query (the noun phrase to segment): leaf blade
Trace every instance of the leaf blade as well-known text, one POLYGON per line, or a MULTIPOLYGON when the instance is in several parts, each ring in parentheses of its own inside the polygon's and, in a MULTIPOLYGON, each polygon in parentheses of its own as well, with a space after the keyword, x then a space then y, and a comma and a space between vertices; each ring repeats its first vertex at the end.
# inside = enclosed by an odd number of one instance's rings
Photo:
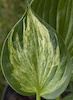
MULTIPOLYGON (((59 3, 57 15, 57 31, 61 36, 65 42, 66 45, 69 51, 71 57, 72 63, 72 67, 73 65, 73 28, 72 30, 73 26, 73 1, 71 0, 70 1, 66 0, 61 0, 59 3)), ((73 75, 73 70, 72 73, 73 75)))
POLYGON ((53 29, 41 19, 33 12, 29 9, 28 8, 27 14, 21 20, 12 30, 5 41, 2 53, 2 68, 7 80, 13 88, 15 88, 16 91, 23 95, 28 95, 35 94, 39 93, 39 95, 45 98, 55 98, 62 93, 68 84, 70 78, 71 66, 69 69, 68 66, 70 65, 70 61, 68 51, 67 51, 64 43, 60 36, 58 35, 54 29, 53 29), (44 80, 46 76, 47 78, 48 79, 44 80), (7 59, 4 58, 7 57, 7 59), (44 70, 44 68, 45 69, 45 73, 44 70), (42 81, 41 79, 42 77, 42 81), (48 89, 49 87, 49 91, 48 89), (44 72, 44 75, 43 73, 44 72), (56 93, 57 92, 59 93, 56 93))

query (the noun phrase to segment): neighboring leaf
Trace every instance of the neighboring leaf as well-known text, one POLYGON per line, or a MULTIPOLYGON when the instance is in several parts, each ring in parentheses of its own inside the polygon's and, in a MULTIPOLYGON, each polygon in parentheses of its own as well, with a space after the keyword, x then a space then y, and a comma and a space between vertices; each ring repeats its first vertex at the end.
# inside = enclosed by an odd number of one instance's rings
MULTIPOLYGON (((63 39, 69 51, 71 57, 72 63, 72 67, 73 65, 73 0, 60 0, 57 13, 57 31, 63 39)), ((72 72, 72 78, 73 76, 73 70, 72 72)))
POLYGON ((65 97, 61 100, 73 100, 73 93, 68 94, 66 97, 65 97))
POLYGON ((5 77, 8 82, 11 86, 13 88, 19 93, 23 95, 28 95, 35 94, 35 93, 44 98, 49 99, 49 98, 52 99, 57 97, 64 91, 68 84, 70 80, 71 70, 71 64, 69 54, 62 39, 61 38, 56 32, 53 28, 52 28, 45 22, 41 19, 32 11, 28 8, 27 12, 20 20, 12 29, 8 35, 4 43, 1 57, 2 65, 2 69, 5 77))

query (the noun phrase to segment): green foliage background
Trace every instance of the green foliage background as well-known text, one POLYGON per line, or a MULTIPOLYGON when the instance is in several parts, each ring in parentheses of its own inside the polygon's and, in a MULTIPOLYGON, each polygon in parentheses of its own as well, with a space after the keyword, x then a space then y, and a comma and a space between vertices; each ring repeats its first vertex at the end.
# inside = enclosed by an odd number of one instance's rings
MULTIPOLYGON (((24 12, 25 7, 24 2, 25 4, 25 0, 0 0, 0 55, 1 57, 1 53, 3 42, 5 38, 16 22, 20 19, 24 12)), ((1 65, 0 67, 0 100, 1 98, 1 97, 4 87, 6 84, 6 82, 4 78, 1 70, 1 65)), ((73 88, 72 84, 73 82, 72 82, 71 82, 68 87, 69 89, 73 90, 73 88)), ((0 60, 0 66, 1 64, 1 58, 0 60)))

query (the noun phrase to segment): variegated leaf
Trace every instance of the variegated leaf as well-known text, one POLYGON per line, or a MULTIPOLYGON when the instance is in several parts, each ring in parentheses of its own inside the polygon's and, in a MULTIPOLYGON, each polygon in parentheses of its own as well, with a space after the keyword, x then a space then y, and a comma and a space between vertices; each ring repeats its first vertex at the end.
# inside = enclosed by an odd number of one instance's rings
MULTIPOLYGON (((47 99, 49 98, 52 99, 58 97, 65 89, 69 82, 71 73, 71 64, 69 54, 62 39, 61 38, 56 32, 56 31, 47 24, 41 19, 32 11, 28 8, 27 12, 21 19, 12 29, 8 35, 4 43, 2 53, 2 69, 5 77, 10 85, 19 93, 23 95, 27 95, 36 94, 47 99)), ((39 100, 38 98, 37 100, 39 100)))

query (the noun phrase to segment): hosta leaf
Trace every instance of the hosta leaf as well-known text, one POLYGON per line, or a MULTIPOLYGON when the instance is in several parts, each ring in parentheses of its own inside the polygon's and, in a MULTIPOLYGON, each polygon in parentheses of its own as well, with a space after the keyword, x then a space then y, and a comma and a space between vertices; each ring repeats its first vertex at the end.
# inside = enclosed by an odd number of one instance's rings
POLYGON ((65 98, 64 96, 63 100, 73 100, 73 93, 68 94, 65 98))
POLYGON ((19 93, 23 95, 28 95, 35 94, 35 93, 42 97, 47 98, 48 100, 48 98, 52 99, 58 97, 65 89, 68 84, 70 79, 71 69, 71 64, 69 54, 62 39, 61 38, 56 32, 56 31, 47 24, 41 19, 32 11, 28 8, 27 12, 20 20, 12 29, 8 35, 4 43, 2 53, 2 69, 5 77, 9 84, 19 93))
MULTIPOLYGON (((66 45, 69 51, 71 57, 72 63, 72 67, 73 65, 73 0, 60 0, 58 8, 57 17, 57 31, 61 36, 65 42, 66 45)), ((72 77, 73 75, 73 70, 72 72, 72 77)))

